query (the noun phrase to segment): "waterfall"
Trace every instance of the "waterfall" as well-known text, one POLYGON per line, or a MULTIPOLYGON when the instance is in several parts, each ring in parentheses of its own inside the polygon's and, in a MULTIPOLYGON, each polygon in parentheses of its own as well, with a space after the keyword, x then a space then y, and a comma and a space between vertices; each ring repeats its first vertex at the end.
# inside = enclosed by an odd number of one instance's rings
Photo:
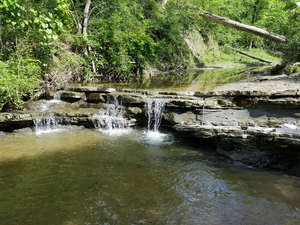
POLYGON ((36 134, 49 133, 54 132, 65 131, 71 129, 75 129, 75 127, 72 128, 71 123, 69 120, 57 117, 55 115, 52 111, 53 111, 53 109, 61 108, 62 103, 61 98, 61 94, 58 92, 56 92, 53 97, 53 99, 44 101, 41 105, 40 108, 43 113, 41 113, 40 118, 34 119, 35 130, 36 134))
POLYGON ((147 124, 147 131, 144 136, 140 141, 142 141, 145 143, 153 145, 159 145, 163 144, 168 145, 173 143, 174 142, 174 138, 172 134, 167 134, 158 132, 161 123, 163 111, 164 111, 165 102, 160 101, 156 100, 148 100, 145 106, 146 111, 146 115, 148 119, 147 124))
POLYGON ((97 118, 94 120, 94 124, 95 128, 99 129, 102 128, 109 130, 118 129, 123 129, 127 127, 127 123, 125 119, 123 117, 122 109, 119 105, 111 104, 104 104, 104 105, 99 111, 99 113, 93 116, 97 118))
POLYGON ((45 117, 34 119, 33 123, 34 122, 36 134, 49 133, 53 132, 64 131, 70 128, 71 126, 71 122, 67 120, 60 118, 55 117, 53 112, 49 114, 43 114, 41 115, 45 117))
POLYGON ((42 103, 40 107, 43 112, 49 110, 50 108, 54 108, 58 106, 58 104, 62 102, 61 99, 61 94, 58 92, 57 91, 54 95, 52 100, 47 100, 43 103, 42 103))
POLYGON ((162 115, 162 113, 164 109, 165 102, 160 101, 148 100, 146 107, 147 109, 146 113, 148 118, 148 123, 147 125, 148 131, 158 132, 158 129, 161 123, 162 115))
POLYGON ((60 92, 56 92, 53 97, 53 100, 60 101, 61 99, 61 93, 60 92))
POLYGON ((118 104, 117 97, 115 97, 113 101, 110 101, 110 103, 104 104, 97 114, 94 114, 95 120, 94 119, 94 124, 95 128, 103 131, 107 131, 111 134, 116 132, 115 131, 127 132, 130 129, 126 129, 129 127, 128 121, 123 117, 123 113, 122 106, 118 104))

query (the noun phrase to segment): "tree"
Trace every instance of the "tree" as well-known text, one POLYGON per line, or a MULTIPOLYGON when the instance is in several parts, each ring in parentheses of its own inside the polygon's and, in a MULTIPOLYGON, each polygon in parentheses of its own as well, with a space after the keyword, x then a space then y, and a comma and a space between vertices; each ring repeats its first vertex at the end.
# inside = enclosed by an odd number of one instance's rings
MULTIPOLYGON (((255 35, 269 40, 276 43, 282 44, 286 42, 286 38, 284 36, 272 33, 263 29, 248 25, 239 22, 220 16, 214 14, 203 10, 193 5, 187 3, 186 7, 189 8, 193 9, 200 12, 200 16, 211 21, 218 23, 225 26, 229 27, 255 35)), ((253 20, 255 20, 256 10, 255 8, 255 11, 253 15, 253 20)), ((163 6, 168 2, 166 1, 163 2, 163 6)))

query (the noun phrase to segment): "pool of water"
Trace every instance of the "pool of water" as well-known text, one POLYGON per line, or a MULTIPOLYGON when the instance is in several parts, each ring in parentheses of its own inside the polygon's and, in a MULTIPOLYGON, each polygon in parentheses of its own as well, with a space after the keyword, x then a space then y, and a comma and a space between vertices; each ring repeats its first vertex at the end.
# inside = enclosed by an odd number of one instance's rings
POLYGON ((178 135, 168 133, 162 134, 148 133, 143 130, 133 130, 124 132, 108 133, 97 130, 81 129, 77 130, 39 134, 16 134, 0 137, 0 225, 38 225, 125 224, 287 224, 300 224, 300 178, 272 172, 236 166, 216 159, 211 153, 210 149, 198 141, 184 140, 178 135))
MULTIPOLYGON (((154 91, 164 91, 169 90, 182 92, 187 91, 210 91, 219 86, 229 83, 235 82, 247 78, 247 75, 241 75, 241 73, 255 68, 233 68, 231 69, 209 69, 187 70, 165 73, 158 74, 154 76, 146 78, 136 78, 124 83, 120 82, 112 83, 106 83, 100 82, 99 84, 95 83, 91 84, 91 86, 112 87, 112 88, 121 89, 147 90, 154 91)), ((76 87, 81 86, 80 84, 71 84, 70 87, 76 87)))

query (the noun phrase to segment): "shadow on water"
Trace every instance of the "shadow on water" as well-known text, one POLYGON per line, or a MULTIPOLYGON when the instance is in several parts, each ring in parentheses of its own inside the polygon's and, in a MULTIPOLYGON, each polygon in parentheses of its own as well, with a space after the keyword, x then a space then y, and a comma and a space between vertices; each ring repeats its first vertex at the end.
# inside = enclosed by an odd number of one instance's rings
POLYGON ((60 224, 64 225, 79 224, 284 224, 290 222, 295 224, 300 222, 299 213, 296 207, 300 207, 299 179, 267 172, 232 166, 224 162, 217 161, 201 143, 183 139, 179 136, 173 136, 173 142, 154 144, 143 139, 143 131, 133 131, 128 134, 116 137, 104 135, 100 131, 90 130, 78 130, 71 132, 38 136, 30 135, 13 135, 1 138, 0 156, 0 224, 7 225, 60 224))

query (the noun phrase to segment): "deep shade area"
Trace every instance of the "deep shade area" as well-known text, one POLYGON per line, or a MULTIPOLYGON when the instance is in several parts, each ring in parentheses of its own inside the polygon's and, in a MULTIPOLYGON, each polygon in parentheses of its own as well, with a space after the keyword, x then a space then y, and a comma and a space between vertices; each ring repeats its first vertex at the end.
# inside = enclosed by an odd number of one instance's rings
POLYGON ((77 130, 39 134, 13 134, 0 138, 0 225, 28 225, 117 224, 273 224, 300 224, 300 182, 299 178, 266 171, 237 166, 216 159, 209 148, 194 140, 185 140, 174 134, 152 135, 142 130, 133 130, 122 133, 104 133, 98 130, 77 130))

